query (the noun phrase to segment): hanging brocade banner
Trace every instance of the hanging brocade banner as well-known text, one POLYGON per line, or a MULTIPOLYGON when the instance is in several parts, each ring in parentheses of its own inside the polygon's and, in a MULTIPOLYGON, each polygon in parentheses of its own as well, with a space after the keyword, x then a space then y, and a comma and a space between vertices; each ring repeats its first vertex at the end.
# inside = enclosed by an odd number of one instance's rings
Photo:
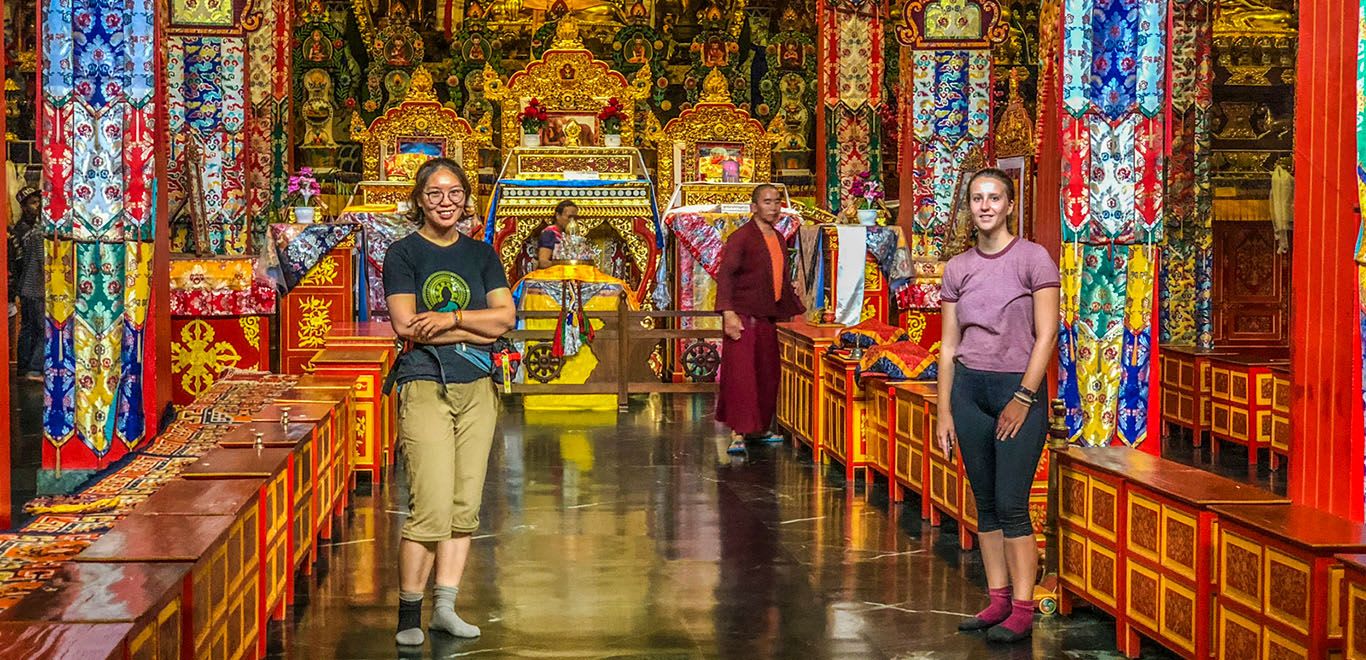
MULTIPOLYGON (((953 224, 951 214, 963 165, 974 151, 984 149, 991 122, 991 50, 916 50, 912 56, 914 74, 911 81, 912 117, 913 209, 912 223, 917 234, 934 237, 930 243, 940 249, 953 224)), ((944 256, 936 251, 916 256, 936 259, 944 256)))
POLYGON ((1212 188, 1210 176, 1210 157, 1212 153, 1211 111, 1213 78, 1211 0, 1178 0, 1172 4, 1171 60, 1173 69, 1171 79, 1172 131, 1171 158, 1167 165, 1165 203, 1166 211, 1159 287, 1161 342, 1208 349, 1213 347, 1212 293, 1212 188))
POLYGON ((1167 0, 1066 0, 1063 7, 1062 117, 1063 321, 1060 336, 1060 393, 1066 403, 1069 440, 1088 445, 1108 445, 1114 440, 1136 448, 1148 438, 1148 383, 1153 344, 1153 296, 1158 263, 1157 245, 1163 240, 1164 112, 1167 102, 1167 0))
POLYGON ((155 2, 143 0, 112 4, 76 0, 49 0, 42 5, 42 120, 38 138, 43 164, 44 205, 42 214, 47 264, 47 324, 43 467, 87 469, 100 468, 138 446, 145 438, 144 389, 144 358, 155 220, 153 143, 155 131, 155 2))
POLYGON ((819 88, 824 108, 822 134, 826 162, 819 164, 825 174, 825 189, 818 192, 828 209, 839 210, 852 196, 848 189, 860 173, 869 173, 874 180, 881 180, 880 111, 883 105, 884 32, 881 5, 870 0, 817 0, 817 15, 821 52, 826 53, 819 65, 819 88))

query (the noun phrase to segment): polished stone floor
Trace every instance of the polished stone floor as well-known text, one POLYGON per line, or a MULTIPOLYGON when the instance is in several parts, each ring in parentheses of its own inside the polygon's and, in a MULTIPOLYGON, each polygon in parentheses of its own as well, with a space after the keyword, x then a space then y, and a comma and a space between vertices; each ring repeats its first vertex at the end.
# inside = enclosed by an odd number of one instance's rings
MULTIPOLYGON (((758 446, 743 460, 725 456, 725 435, 710 419, 712 403, 708 397, 642 398, 628 415, 539 415, 512 408, 503 414, 485 491, 484 508, 456 609, 485 632, 478 640, 457 640, 437 632, 422 649, 400 652, 393 640, 397 595, 396 553, 406 497, 400 478, 356 499, 346 527, 311 580, 300 580, 299 600, 289 620, 273 633, 272 657, 303 658, 487 657, 492 658, 1114 658, 1114 625, 1106 616, 1080 611, 1071 618, 1041 618, 1032 641, 1012 647, 990 645, 979 635, 957 633, 958 620, 982 607, 983 574, 977 554, 959 552, 952 528, 932 529, 917 517, 918 505, 888 507, 884 484, 851 495, 834 471, 816 469, 807 453, 785 445, 758 446)), ((1170 657, 1153 646, 1145 646, 1146 658, 1170 657)))

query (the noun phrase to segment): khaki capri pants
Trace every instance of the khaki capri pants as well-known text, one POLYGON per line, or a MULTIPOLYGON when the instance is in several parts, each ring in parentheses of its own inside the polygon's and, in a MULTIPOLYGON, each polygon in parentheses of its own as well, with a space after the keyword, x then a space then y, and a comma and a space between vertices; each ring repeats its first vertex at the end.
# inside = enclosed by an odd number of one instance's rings
POLYGON ((483 378, 471 383, 449 383, 444 388, 440 383, 422 380, 405 383, 399 391, 399 443, 404 453, 409 487, 409 514, 401 532, 402 538, 423 543, 448 540, 457 535, 473 533, 479 526, 479 512, 498 411, 498 399, 490 378, 483 378))

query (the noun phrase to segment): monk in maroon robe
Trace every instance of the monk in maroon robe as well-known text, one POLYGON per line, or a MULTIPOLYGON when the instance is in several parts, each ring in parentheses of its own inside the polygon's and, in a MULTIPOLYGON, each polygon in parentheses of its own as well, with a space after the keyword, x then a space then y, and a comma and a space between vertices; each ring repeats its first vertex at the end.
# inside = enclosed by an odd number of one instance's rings
POLYGON ((777 188, 769 184, 761 184, 752 192, 751 203, 752 220, 733 232, 724 245, 716 278, 717 284, 716 309, 722 312, 724 333, 716 418, 731 428, 736 435, 728 452, 743 453, 745 439, 768 438, 776 408, 780 369, 775 323, 789 320, 805 310, 792 285, 786 242, 773 226, 780 217, 781 196, 777 188))

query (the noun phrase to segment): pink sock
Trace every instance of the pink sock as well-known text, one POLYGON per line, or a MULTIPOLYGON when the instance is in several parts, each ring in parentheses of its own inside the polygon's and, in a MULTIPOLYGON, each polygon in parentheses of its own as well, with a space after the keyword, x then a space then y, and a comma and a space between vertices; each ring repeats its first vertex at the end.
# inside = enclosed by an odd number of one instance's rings
POLYGON ((1010 587, 988 589, 990 600, 989 605, 983 610, 975 615, 977 619, 989 625, 995 625, 1007 619, 1011 612, 1011 599, 1012 591, 1010 587))
POLYGON ((1034 605, 1032 600, 1012 600, 1011 610, 1009 614, 999 625, 1017 635, 1028 631, 1032 628, 1034 605))

